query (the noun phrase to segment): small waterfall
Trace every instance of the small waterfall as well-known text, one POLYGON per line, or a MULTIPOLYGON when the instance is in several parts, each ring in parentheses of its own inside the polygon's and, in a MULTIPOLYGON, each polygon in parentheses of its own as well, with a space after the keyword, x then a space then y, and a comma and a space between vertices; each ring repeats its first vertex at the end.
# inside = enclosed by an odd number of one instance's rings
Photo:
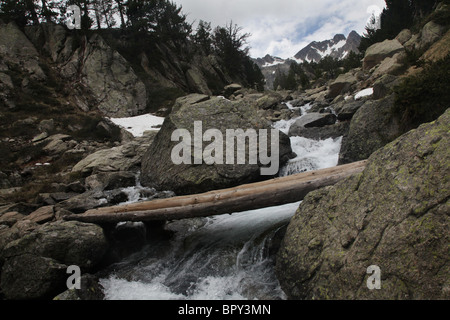
POLYGON ((100 280, 105 290, 106 298, 114 300, 157 300, 161 299, 190 300, 201 300, 286 299, 285 295, 279 286, 273 268, 274 262, 270 252, 271 243, 276 240, 277 233, 290 219, 298 207, 299 202, 293 204, 201 219, 191 219, 187 221, 178 221, 168 225, 169 230, 179 230, 176 238, 158 248, 152 244, 128 259, 114 266, 110 276, 100 280))
POLYGON ((330 138, 325 140, 314 140, 301 137, 291 137, 291 146, 293 150, 297 155, 295 158, 290 160, 284 167, 280 169, 279 176, 286 176, 302 172, 322 169, 335 166, 338 162, 340 149, 342 142, 342 137, 334 139, 330 138))

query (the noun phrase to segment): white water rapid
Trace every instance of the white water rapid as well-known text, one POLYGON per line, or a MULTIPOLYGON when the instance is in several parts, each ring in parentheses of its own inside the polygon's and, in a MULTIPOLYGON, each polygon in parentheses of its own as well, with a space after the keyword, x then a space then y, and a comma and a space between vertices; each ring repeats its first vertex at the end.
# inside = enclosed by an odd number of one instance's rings
MULTIPOLYGON (((100 280, 106 299, 115 300, 250 300, 258 299, 263 300, 286 299, 285 295, 280 287, 274 271, 274 255, 277 242, 281 240, 280 232, 289 222, 299 205, 298 201, 297 203, 208 218, 177 221, 168 224, 167 229, 175 231, 174 239, 149 244, 139 252, 112 267, 110 272, 100 280)), ((280 175, 288 175, 300 172, 336 166, 342 138, 316 141, 299 137, 291 137, 292 150, 297 153, 297 157, 293 159, 280 171, 280 175)), ((286 133, 296 119, 276 122, 273 126, 286 133)), ((310 105, 300 107, 302 114, 309 111, 310 105)), ((126 191, 133 193, 136 189, 130 188, 126 191)), ((140 200, 138 196, 132 200, 140 200)), ((290 109, 294 108, 287 104, 290 109)))

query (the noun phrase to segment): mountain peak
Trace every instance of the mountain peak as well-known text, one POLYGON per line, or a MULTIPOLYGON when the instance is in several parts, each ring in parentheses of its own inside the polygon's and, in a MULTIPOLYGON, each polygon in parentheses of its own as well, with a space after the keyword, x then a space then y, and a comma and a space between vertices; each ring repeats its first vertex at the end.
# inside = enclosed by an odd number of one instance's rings
POLYGON ((330 56, 336 59, 342 59, 346 57, 351 51, 355 52, 359 52, 358 49, 361 40, 361 36, 355 31, 351 31, 347 38, 342 34, 336 34, 332 39, 319 42, 315 41, 312 42, 307 46, 298 52, 293 58, 302 62, 306 61, 311 62, 319 62, 323 57, 330 56))
POLYGON ((333 37, 333 41, 336 43, 340 42, 341 41, 345 41, 346 39, 346 37, 342 34, 337 34, 333 37))
POLYGON ((271 88, 276 75, 277 70, 281 72, 287 73, 292 62, 295 61, 299 63, 306 62, 318 62, 326 56, 330 56, 336 59, 343 59, 351 52, 359 52, 358 48, 362 37, 355 31, 351 31, 347 38, 342 34, 336 34, 332 39, 319 42, 318 41, 314 41, 300 51, 293 57, 285 60, 268 54, 262 58, 252 59, 260 68, 266 79, 266 87, 271 88))

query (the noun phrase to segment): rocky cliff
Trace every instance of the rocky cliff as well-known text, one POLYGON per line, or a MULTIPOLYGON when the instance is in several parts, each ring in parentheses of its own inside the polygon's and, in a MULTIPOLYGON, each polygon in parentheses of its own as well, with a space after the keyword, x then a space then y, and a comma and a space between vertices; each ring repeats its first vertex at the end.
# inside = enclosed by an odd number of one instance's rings
MULTIPOLYGON (((183 94, 193 92, 206 94, 221 93, 225 86, 235 80, 227 76, 214 55, 206 56, 199 52, 188 42, 182 44, 150 42, 143 46, 128 34, 119 30, 100 30, 86 35, 72 31, 61 25, 43 23, 36 26, 27 26, 23 31, 13 23, 7 24, 0 22, 2 69, 7 73, 15 66, 19 66, 33 78, 41 81, 45 80, 48 72, 53 72, 60 83, 70 89, 70 96, 78 108, 84 111, 99 110, 104 116, 117 117, 137 115, 150 111, 156 111, 183 94)), ((14 103, 14 96, 3 95, 6 104, 14 103)))

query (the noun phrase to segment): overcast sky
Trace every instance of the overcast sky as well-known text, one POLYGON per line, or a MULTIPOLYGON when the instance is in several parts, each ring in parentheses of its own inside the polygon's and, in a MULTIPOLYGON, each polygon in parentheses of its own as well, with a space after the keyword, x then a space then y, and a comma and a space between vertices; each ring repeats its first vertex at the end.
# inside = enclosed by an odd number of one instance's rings
MULTIPOLYGON (((377 8, 382 9, 385 5, 385 0, 252 0, 173 0, 177 4, 182 6, 184 13, 188 15, 189 22, 203 20, 211 23, 212 27, 224 26, 231 21, 243 28, 243 32, 252 33, 249 39, 250 55, 256 58, 269 54, 283 58, 288 58, 293 56, 301 49, 312 41, 319 41, 330 39, 336 34, 340 33, 346 36, 353 30, 362 34, 372 11, 377 8)), ((195 29, 197 24, 193 24, 195 29)))

